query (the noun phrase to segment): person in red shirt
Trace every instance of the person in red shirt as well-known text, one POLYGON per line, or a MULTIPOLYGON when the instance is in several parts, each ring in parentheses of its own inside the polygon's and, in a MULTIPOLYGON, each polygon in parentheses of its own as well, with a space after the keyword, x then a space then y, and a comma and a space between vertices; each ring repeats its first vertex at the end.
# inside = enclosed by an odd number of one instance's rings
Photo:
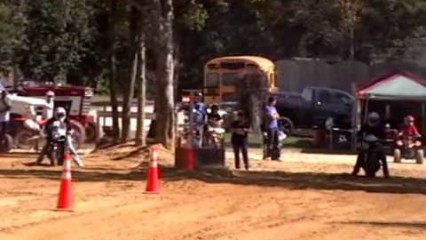
POLYGON ((409 115, 405 117, 404 122, 405 123, 399 134, 400 137, 408 136, 409 137, 419 137, 420 135, 420 134, 415 125, 415 118, 411 115, 409 115))
POLYGON ((421 135, 415 125, 415 118, 411 115, 409 115, 405 117, 404 122, 404 127, 399 131, 398 136, 397 143, 396 141, 397 146, 401 146, 400 147, 404 145, 404 141, 408 140, 413 142, 414 146, 421 146, 421 141, 420 143, 419 139, 421 135))

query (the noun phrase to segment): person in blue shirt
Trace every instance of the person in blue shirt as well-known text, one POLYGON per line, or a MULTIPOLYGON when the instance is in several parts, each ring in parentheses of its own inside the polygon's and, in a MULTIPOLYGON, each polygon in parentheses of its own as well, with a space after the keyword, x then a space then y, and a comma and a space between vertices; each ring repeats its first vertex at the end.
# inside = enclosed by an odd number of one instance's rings
POLYGON ((264 129, 266 133, 267 137, 266 144, 267 146, 265 160, 271 160, 274 151, 278 151, 278 147, 279 141, 278 137, 279 135, 278 121, 279 117, 280 117, 276 108, 276 99, 273 97, 269 97, 268 100, 267 104, 265 107, 264 111, 265 116, 264 123, 264 129))
POLYGON ((199 109, 199 111, 201 111, 206 117, 207 115, 207 107, 203 101, 202 97, 202 93, 198 92, 196 93, 195 94, 194 103, 194 107, 199 109))
POLYGON ((198 134, 194 140, 195 147, 201 148, 203 146, 204 130, 206 124, 206 120, 207 114, 204 103, 200 101, 201 94, 197 92, 195 100, 194 99, 193 120, 194 125, 193 126, 198 134))

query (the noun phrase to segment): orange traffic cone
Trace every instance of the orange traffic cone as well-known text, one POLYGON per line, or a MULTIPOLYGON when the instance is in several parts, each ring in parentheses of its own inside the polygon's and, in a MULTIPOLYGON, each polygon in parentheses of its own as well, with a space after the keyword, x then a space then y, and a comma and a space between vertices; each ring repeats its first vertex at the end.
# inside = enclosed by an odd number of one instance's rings
POLYGON ((62 176, 57 207, 58 210, 71 211, 73 210, 74 206, 74 198, 72 186, 71 166, 72 160, 72 156, 68 153, 66 153, 64 157, 63 173, 62 176))
POLYGON ((150 165, 148 169, 148 176, 146 189, 146 193, 151 193, 155 194, 159 193, 160 189, 159 172, 157 161, 158 155, 157 148, 152 146, 151 150, 151 154, 150 165))

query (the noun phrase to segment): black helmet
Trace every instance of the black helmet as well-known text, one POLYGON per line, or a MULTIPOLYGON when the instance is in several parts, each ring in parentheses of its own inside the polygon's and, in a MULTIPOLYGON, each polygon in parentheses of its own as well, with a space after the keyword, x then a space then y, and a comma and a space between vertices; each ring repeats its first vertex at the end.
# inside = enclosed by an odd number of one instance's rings
POLYGON ((380 118, 379 114, 375 112, 372 112, 368 114, 367 119, 367 124, 371 126, 374 126, 378 124, 380 120, 380 118))

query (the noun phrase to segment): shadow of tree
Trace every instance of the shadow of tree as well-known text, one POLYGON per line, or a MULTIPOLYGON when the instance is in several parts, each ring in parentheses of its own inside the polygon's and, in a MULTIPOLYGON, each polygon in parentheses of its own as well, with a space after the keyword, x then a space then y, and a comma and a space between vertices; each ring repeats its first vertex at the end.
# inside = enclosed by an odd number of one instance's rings
MULTIPOLYGON (((170 182, 191 179, 202 181, 208 183, 225 183, 241 185, 248 185, 268 187, 280 187, 286 189, 292 189, 299 190, 308 189, 329 190, 362 191, 376 193, 389 193, 402 194, 406 193, 415 194, 426 194, 426 179, 399 177, 393 177, 389 179, 378 178, 372 179, 361 177, 353 177, 347 174, 314 173, 310 172, 296 173, 277 171, 255 172, 246 172, 222 170, 207 170, 189 171, 179 170, 169 167, 161 167, 160 176, 163 182, 170 182)), ((115 170, 89 168, 73 170, 73 178, 80 182, 137 181, 143 181, 146 179, 147 169, 143 168, 132 171, 115 170)), ((61 173, 59 169, 35 169, 0 169, 0 178, 10 178, 21 179, 38 178, 57 181, 61 177, 61 173)))

